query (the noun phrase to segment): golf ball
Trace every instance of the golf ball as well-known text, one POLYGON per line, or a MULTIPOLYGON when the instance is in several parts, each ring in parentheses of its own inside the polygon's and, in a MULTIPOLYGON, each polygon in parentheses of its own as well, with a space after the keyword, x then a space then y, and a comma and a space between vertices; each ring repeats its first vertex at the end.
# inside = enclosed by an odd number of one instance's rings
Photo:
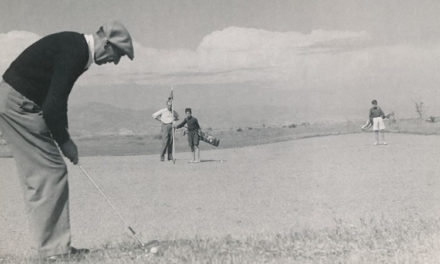
POLYGON ((150 253, 155 254, 158 252, 158 247, 153 247, 150 249, 150 253))

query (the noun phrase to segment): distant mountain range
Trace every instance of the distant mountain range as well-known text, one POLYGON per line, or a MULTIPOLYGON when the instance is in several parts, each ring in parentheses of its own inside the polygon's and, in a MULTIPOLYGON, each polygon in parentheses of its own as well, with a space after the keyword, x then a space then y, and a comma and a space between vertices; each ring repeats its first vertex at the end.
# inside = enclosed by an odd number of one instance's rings
MULTIPOLYGON (((175 107, 183 121, 184 115, 184 109, 190 106, 203 128, 210 128, 223 130, 248 127, 277 126, 294 123, 311 122, 323 122, 345 121, 349 119, 358 119, 366 115, 369 108, 368 99, 364 106, 353 101, 341 103, 337 101, 341 94, 329 91, 305 90, 290 88, 271 87, 261 84, 238 84, 182 85, 174 87, 175 107)), ((73 134, 80 135, 107 134, 154 134, 160 132, 160 124, 151 118, 152 113, 164 107, 170 92, 170 86, 143 86, 134 84, 124 86, 118 85, 108 86, 74 87, 69 102, 69 111, 70 129, 73 134)))
MULTIPOLYGON (((69 130, 72 135, 77 136, 108 135, 118 135, 147 134, 152 135, 160 133, 160 122, 155 120, 150 116, 159 109, 148 108, 141 110, 136 110, 116 107, 108 104, 100 103, 89 103, 78 106, 69 107, 69 130)), ((274 125, 277 116, 282 115, 284 110, 273 106, 253 108, 246 106, 237 105, 233 108, 226 108, 211 106, 204 109, 195 109, 194 114, 198 119, 201 126, 205 129, 224 130, 251 127, 262 127, 268 125, 274 125)), ((179 123, 185 118, 184 110, 178 109, 180 117, 179 123)), ((285 121, 284 124, 294 123, 285 121)))
POLYGON ((158 122, 151 118, 151 111, 145 110, 122 109, 108 104, 100 103, 89 103, 82 105, 69 108, 69 129, 71 134, 77 136, 100 135, 119 135, 142 134, 150 134, 155 132, 159 126, 158 122))

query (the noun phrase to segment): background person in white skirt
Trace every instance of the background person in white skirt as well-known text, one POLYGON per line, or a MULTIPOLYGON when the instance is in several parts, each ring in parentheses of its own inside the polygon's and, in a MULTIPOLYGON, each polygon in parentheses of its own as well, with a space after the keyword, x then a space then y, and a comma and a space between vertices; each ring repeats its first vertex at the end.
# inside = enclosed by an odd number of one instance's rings
POLYGON ((372 106, 369 113, 369 117, 370 121, 373 125, 373 129, 375 136, 375 145, 381 144, 386 145, 384 132, 385 128, 385 125, 383 120, 385 116, 383 111, 382 110, 377 104, 377 100, 372 100, 372 103, 371 101, 372 106))

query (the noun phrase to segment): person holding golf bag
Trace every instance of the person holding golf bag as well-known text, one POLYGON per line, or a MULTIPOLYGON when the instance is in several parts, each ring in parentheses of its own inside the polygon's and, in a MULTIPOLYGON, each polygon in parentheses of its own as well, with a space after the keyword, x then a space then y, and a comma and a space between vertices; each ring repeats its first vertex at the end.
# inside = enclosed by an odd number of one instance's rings
POLYGON ((100 27, 96 33, 88 35, 72 32, 63 32, 52 34, 42 38, 23 51, 11 64, 3 75, 3 79, 0 83, 0 129, 9 145, 15 159, 20 183, 24 193, 30 228, 34 235, 37 249, 40 257, 49 260, 57 260, 62 258, 79 256, 88 253, 88 249, 77 249, 71 246, 67 168, 61 153, 74 164, 79 163, 78 151, 68 132, 67 108, 68 97, 75 82, 94 62, 98 65, 112 62, 118 64, 122 56, 126 55, 133 61, 134 53, 131 36, 127 30, 120 22, 112 21, 100 27))
POLYGON ((199 163, 200 161, 199 137, 199 130, 201 130, 201 128, 199 124, 197 118, 193 117, 191 108, 186 108, 185 111, 186 117, 180 124, 176 126, 177 129, 181 128, 187 125, 187 131, 188 143, 192 153, 192 158, 191 163, 199 163))
POLYGON ((369 118, 371 125, 372 123, 374 133, 375 135, 375 141, 374 145, 381 145, 379 144, 387 145, 386 141, 385 140, 385 125, 383 120, 385 117, 385 115, 381 108, 378 105, 377 100, 373 99, 371 102, 372 106, 370 109, 369 114, 369 118))

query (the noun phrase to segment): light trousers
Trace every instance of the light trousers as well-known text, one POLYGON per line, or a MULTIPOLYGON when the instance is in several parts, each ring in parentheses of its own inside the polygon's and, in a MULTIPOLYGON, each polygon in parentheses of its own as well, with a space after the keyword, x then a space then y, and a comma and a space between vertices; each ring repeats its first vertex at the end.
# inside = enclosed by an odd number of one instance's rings
POLYGON ((172 124, 166 124, 162 123, 161 127, 162 141, 161 153, 161 157, 164 157, 167 152, 168 154, 168 159, 172 159, 172 152, 173 136, 172 138, 173 129, 172 124))
POLYGON ((40 107, 22 95, 5 82, 0 80, 0 129, 10 148, 15 160, 20 184, 22 188, 31 232, 35 240, 36 247, 40 256, 44 257, 53 255, 69 253, 71 237, 70 231, 69 208, 69 196, 67 172, 67 168, 62 156, 45 123, 40 107))

